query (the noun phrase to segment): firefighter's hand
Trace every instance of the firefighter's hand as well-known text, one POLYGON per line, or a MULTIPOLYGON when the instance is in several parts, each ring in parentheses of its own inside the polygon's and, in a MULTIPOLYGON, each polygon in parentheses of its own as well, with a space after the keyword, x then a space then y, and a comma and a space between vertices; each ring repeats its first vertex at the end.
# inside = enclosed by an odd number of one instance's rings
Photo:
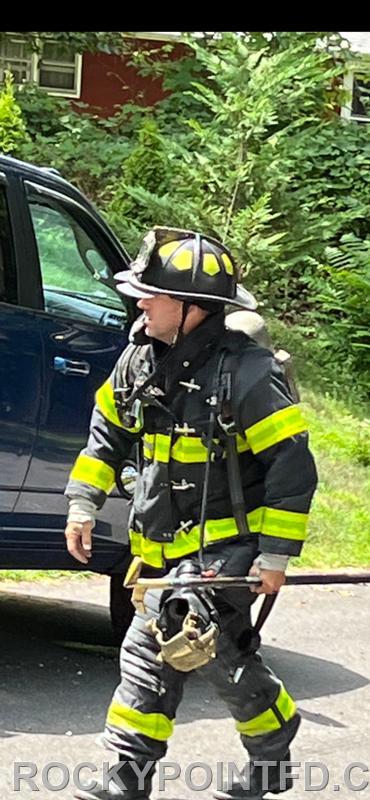
POLYGON ((87 521, 82 523, 72 522, 67 523, 65 531, 65 535, 68 552, 77 560, 84 564, 88 564, 92 554, 92 534, 93 522, 87 521))
POLYGON ((260 569, 257 566, 253 565, 249 571, 249 575, 259 577, 262 582, 262 586, 250 586, 250 591, 259 594, 274 594, 278 592, 286 580, 284 571, 260 569))

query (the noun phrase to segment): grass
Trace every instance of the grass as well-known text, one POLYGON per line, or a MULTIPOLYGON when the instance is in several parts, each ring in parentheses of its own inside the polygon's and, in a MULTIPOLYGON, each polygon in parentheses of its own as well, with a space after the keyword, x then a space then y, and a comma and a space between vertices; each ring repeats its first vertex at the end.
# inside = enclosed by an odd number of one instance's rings
POLYGON ((267 323, 275 345, 283 347, 293 355, 295 371, 299 381, 303 407, 308 423, 310 434, 310 445, 316 460, 319 476, 319 486, 315 495, 310 516, 309 536, 300 558, 293 561, 294 566, 306 568, 370 567, 370 416, 368 374, 366 367, 356 376, 346 363, 338 364, 328 350, 320 350, 321 335, 313 339, 306 336, 303 329, 298 326, 286 326, 281 320, 273 319, 267 323))
POLYGON ((91 579, 96 573, 85 571, 41 570, 16 570, 0 570, 0 582, 5 581, 21 582, 22 581, 42 581, 63 579, 68 578, 72 580, 91 579))
MULTIPOLYGON (((319 474, 319 486, 315 496, 310 517, 309 535, 300 558, 292 560, 292 565, 299 568, 328 569, 351 567, 370 568, 370 408, 356 399, 356 390, 354 378, 349 382, 338 379, 333 388, 334 396, 324 389, 322 366, 315 364, 315 357, 311 358, 306 342, 305 359, 295 359, 297 373, 301 381, 302 404, 310 432, 310 445, 316 460, 319 474)), ((51 580, 68 577, 78 580, 90 578, 93 573, 85 572, 2 570, 0 574, 0 580, 51 580)), ((274 341, 294 354, 302 352, 300 337, 294 338, 294 329, 286 330, 280 321, 273 334, 274 341)))
POLYGON ((319 474, 319 486, 314 499, 310 519, 309 536, 300 558, 293 561, 294 565, 302 567, 328 568, 349 567, 370 567, 370 422, 355 416, 344 402, 317 394, 311 390, 302 390, 302 404, 310 432, 310 444, 315 457, 319 474))

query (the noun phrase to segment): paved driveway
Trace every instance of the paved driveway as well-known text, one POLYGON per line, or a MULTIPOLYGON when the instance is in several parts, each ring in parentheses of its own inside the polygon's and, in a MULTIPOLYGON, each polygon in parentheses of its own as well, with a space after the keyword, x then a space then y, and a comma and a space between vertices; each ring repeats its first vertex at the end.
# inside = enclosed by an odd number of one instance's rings
MULTIPOLYGON (((73 770, 83 762, 90 762, 101 770, 103 762, 115 763, 115 757, 100 748, 95 739, 104 725, 105 711, 118 678, 117 655, 112 645, 108 612, 108 581, 101 576, 90 580, 65 580, 56 583, 20 584, 0 584, 0 740, 0 800, 27 798, 67 800, 73 796, 73 770), (22 780, 17 792, 13 771, 30 771, 32 766, 19 768, 20 761, 37 766, 33 787, 22 780), (63 767, 47 767, 55 761, 63 767), (57 789, 69 779, 68 786, 57 789)), ((287 797, 305 800, 309 797, 370 799, 370 773, 364 771, 370 764, 370 627, 369 622, 370 586, 284 588, 264 631, 264 658, 285 681, 298 702, 304 720, 295 742, 293 757, 301 765, 295 770, 300 777, 294 789, 287 797), (328 777, 328 787, 315 793, 304 776, 304 762, 311 775, 311 786, 317 786, 328 777), (369 786, 360 792, 353 789, 367 779, 369 786), (361 763, 346 775, 344 770, 355 762, 361 763), (312 767, 313 762, 322 762, 322 767, 312 767)), ((166 783, 164 793, 156 784, 153 797, 191 800, 198 785, 206 784, 212 778, 212 785, 196 794, 202 800, 209 800, 221 769, 226 770, 228 761, 242 767, 244 754, 225 707, 208 687, 201 672, 190 677, 166 760, 180 764, 181 777, 166 783), (200 768, 192 768, 193 762, 201 762, 200 768)), ((94 778, 88 770, 81 772, 81 780, 94 778)), ((173 772, 168 765, 161 774, 173 772)))

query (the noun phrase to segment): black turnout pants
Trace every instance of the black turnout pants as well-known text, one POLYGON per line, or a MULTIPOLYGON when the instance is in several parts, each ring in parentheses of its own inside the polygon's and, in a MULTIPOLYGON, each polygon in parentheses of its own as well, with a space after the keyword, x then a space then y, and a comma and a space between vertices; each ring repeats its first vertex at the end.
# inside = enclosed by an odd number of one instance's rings
MULTIPOLYGON (((257 596, 246 589, 233 589, 216 591, 215 604, 220 616, 221 630, 217 645, 217 658, 202 668, 202 676, 214 684, 221 698, 226 702, 251 761, 286 761, 289 745, 297 730, 299 719, 294 702, 279 679, 263 662, 258 652, 259 636, 252 633, 250 609, 257 596)), ((161 590, 149 590, 145 596, 146 613, 136 613, 122 645, 120 659, 121 681, 116 690, 109 708, 103 740, 105 746, 118 752, 120 761, 134 761, 142 770, 148 762, 155 762, 164 757, 167 749, 167 741, 173 731, 177 708, 181 700, 185 681, 189 673, 183 673, 157 660, 159 647, 153 635, 146 626, 148 620, 158 617, 161 590)), ((255 556, 254 544, 248 540, 238 540, 224 545, 217 544, 206 550, 206 566, 223 562, 221 573, 225 575, 247 574, 255 556)))

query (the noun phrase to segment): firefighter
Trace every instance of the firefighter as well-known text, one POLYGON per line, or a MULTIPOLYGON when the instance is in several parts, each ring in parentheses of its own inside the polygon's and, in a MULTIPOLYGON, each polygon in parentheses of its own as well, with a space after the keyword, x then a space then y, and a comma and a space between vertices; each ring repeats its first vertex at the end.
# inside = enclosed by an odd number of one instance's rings
POLYGON ((290 760, 290 745, 300 723, 296 704, 281 681, 264 665, 258 652, 259 638, 252 630, 250 608, 258 593, 276 594, 284 583, 288 557, 299 555, 306 535, 308 514, 317 479, 304 419, 270 350, 261 347, 245 333, 225 328, 224 304, 246 309, 256 308, 253 296, 238 284, 235 260, 224 244, 211 237, 185 230, 156 227, 146 235, 138 255, 128 271, 118 274, 118 290, 136 299, 142 315, 135 324, 131 340, 107 381, 97 391, 87 446, 76 459, 66 490, 71 505, 65 533, 69 552, 82 563, 88 563, 95 516, 114 485, 116 472, 137 444, 140 465, 129 522, 130 551, 140 562, 143 576, 178 575, 185 571, 225 576, 257 574, 262 584, 257 588, 191 592, 181 591, 178 596, 158 589, 134 596, 137 610, 121 648, 121 679, 108 710, 103 742, 118 754, 117 769, 108 787, 75 793, 85 800, 148 799, 156 761, 165 755, 188 671, 200 667, 228 705, 249 758, 241 779, 216 794, 222 800, 260 800, 268 790, 277 793, 291 787, 292 779, 280 773, 280 764, 290 760), (225 438, 233 426, 238 476, 243 508, 237 512, 232 490, 225 438), (216 426, 210 432, 209 421, 213 405, 218 404, 216 426), (268 768, 268 782, 260 762, 276 762, 268 768))

